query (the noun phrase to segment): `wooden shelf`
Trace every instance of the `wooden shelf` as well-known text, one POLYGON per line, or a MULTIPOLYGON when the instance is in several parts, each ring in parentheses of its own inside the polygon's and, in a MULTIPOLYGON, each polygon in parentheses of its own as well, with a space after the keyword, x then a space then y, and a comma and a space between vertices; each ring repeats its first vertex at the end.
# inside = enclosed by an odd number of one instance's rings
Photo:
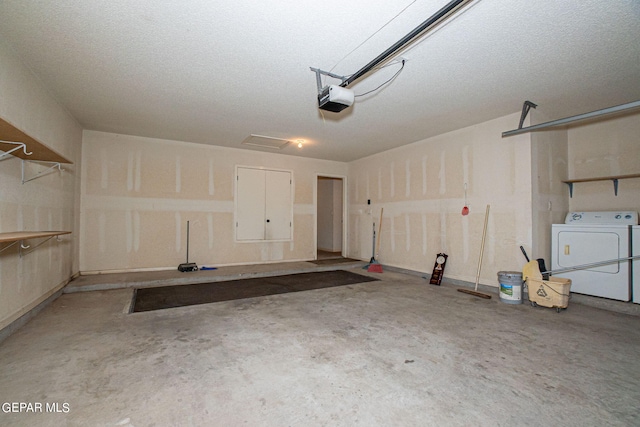
POLYGON ((26 146, 26 151, 33 154, 28 155, 22 150, 14 150, 11 154, 24 160, 28 160, 72 164, 72 162, 42 143, 31 137, 0 117, 0 151, 7 152, 16 148, 17 145, 8 143, 6 141, 11 142, 24 143, 26 146))
POLYGON ((36 238, 49 237, 59 236, 60 235, 71 234, 71 231, 23 231, 19 232, 10 232, 0 233, 0 243, 14 242, 24 240, 36 238))
POLYGON ((587 178, 567 180, 561 181, 569 186, 570 194, 571 198, 573 194, 573 184, 576 183, 592 182, 599 181, 612 181, 614 185, 614 193, 617 197, 618 191, 618 180, 623 179, 640 178, 640 174, 628 174, 624 175, 611 176, 603 177, 587 178))

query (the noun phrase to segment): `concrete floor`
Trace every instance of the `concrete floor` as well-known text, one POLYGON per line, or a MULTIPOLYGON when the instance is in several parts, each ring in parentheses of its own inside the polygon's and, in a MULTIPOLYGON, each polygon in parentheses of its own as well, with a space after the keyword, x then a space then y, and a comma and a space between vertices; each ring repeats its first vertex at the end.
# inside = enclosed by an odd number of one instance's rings
MULTIPOLYGON (((145 426, 219 426, 390 426, 486 426, 550 425, 559 426, 640 426, 640 317, 573 302, 560 314, 548 308, 503 304, 496 293, 490 301, 458 292, 454 285, 432 286, 418 276, 385 270, 377 282, 244 300, 127 315, 132 296, 131 288, 65 293, 22 328, 0 344, 0 402, 42 403, 43 413, 0 413, 0 425, 145 426), (46 404, 58 403, 59 413, 46 413, 46 404)), ((319 268, 308 263, 243 268, 243 274, 266 274, 288 268, 294 271, 319 268)), ((218 277, 231 276, 231 270, 215 270, 218 277)), ((350 271, 369 274, 357 266, 350 271)))

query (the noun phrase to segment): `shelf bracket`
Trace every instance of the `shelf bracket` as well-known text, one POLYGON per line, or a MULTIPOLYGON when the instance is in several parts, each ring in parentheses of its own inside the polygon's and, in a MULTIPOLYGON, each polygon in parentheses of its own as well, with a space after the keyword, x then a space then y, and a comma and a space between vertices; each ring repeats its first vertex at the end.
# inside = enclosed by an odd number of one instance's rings
POLYGON ((22 149, 25 155, 32 155, 33 153, 27 151, 27 147, 25 143, 19 142, 0 140, 1 143, 16 145, 16 147, 0 154, 0 160, 4 160, 3 158, 6 156, 10 155, 14 152, 19 150, 22 149))
POLYGON ((566 184, 567 184, 569 188, 570 198, 572 198, 573 194, 573 182, 566 182, 566 184))
MULTIPOLYGON (((44 244, 56 236, 50 236, 32 248, 31 247, 30 245, 26 245, 26 247, 22 242, 24 241, 21 241, 20 246, 20 257, 27 254, 31 253, 44 244), (31 248, 31 250, 25 252, 26 249, 30 249, 31 248)), ((55 239, 59 241, 61 239, 55 239)))
MULTIPOLYGON (((19 243, 19 258, 23 258, 21 257, 27 253, 23 252, 25 250, 30 248, 30 245, 26 245, 24 244, 24 240, 20 240, 11 243, 5 247, 0 250, 0 252, 2 252, 19 243)), ((40 243, 42 244, 43 243, 45 242, 40 243)))
MULTIPOLYGON (((16 241, 12 242, 6 246, 4 248, 0 249, 0 253, 4 251, 17 244, 18 242, 19 241, 16 241)), ((20 242, 22 242, 21 240, 20 242)))
POLYGON ((25 244, 25 240, 23 239, 13 242, 4 247, 5 248, 0 249, 0 253, 12 247, 18 243, 19 255, 20 259, 25 255, 26 255, 36 250, 36 249, 50 240, 54 237, 56 237, 56 241, 61 241, 60 236, 50 236, 32 248, 31 245, 25 244), (29 252, 25 250, 30 249, 29 252))
MULTIPOLYGON (((613 178, 612 180, 614 188, 614 193, 616 197, 618 194, 618 180, 617 178, 613 178)), ((573 194, 573 182, 566 182, 569 188, 570 198, 572 198, 573 194)))
POLYGON ((64 169, 61 168, 61 163, 59 162, 40 161, 36 160, 29 160, 32 162, 37 163, 41 163, 52 164, 49 168, 39 172, 33 176, 29 178, 25 178, 25 164, 26 160, 22 160, 22 184, 36 179, 48 174, 53 171, 57 168, 60 172, 64 172, 64 169))

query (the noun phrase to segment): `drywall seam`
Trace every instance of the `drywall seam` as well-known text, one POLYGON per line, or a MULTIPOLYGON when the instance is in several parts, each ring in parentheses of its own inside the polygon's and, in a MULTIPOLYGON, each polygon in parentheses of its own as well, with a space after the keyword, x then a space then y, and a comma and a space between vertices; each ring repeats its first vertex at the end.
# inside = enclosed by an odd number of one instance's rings
POLYGON ((136 253, 137 252, 139 251, 140 243, 140 216, 138 211, 133 211, 133 249, 136 253))
POLYGON ((423 156, 422 161, 422 194, 425 195, 427 194, 427 181, 428 183, 427 174, 427 162, 428 158, 427 156, 423 156))
POLYGON ((428 231, 427 220, 427 216, 424 212, 421 216, 422 218, 422 255, 426 257, 428 245, 428 234, 427 229, 428 231))
POLYGON ((135 158, 135 164, 134 185, 134 191, 138 192, 140 191, 141 183, 141 162, 142 154, 141 150, 137 150, 135 158))
POLYGON ((410 252, 410 246, 411 248, 410 241, 411 232, 410 227, 410 219, 409 214, 405 214, 405 231, 406 235, 405 244, 406 244, 405 248, 407 252, 410 252))
POLYGON ((439 183, 440 185, 439 188, 439 193, 441 194, 445 194, 446 192, 446 152, 442 151, 440 155, 439 183))
MULTIPOLYGON (((394 215, 389 215, 390 223, 390 234, 391 252, 395 254, 395 243, 396 245, 395 238, 395 219, 394 215)), ((378 236, 378 238, 382 239, 382 236, 378 236)))
POLYGON ((175 176, 176 184, 176 193, 181 193, 181 160, 180 156, 176 156, 175 165, 175 172, 176 178, 175 176))
POLYGON ((411 178, 410 161, 408 158, 405 162, 405 197, 409 198, 411 194, 411 178))
MULTIPOLYGON (((453 198, 449 199, 411 200, 377 203, 376 206, 383 207, 385 216, 394 214, 398 215, 406 213, 440 213, 452 215, 459 215, 461 219, 464 218, 460 213, 460 208, 464 203, 464 198, 453 198)), ((513 204, 513 196, 509 195, 492 197, 491 208, 491 212, 509 211, 513 204)), ((352 204, 352 210, 359 211, 363 212, 372 207, 365 204, 352 204)), ((478 213, 479 209, 474 212, 478 213)))
POLYGON ((393 198, 395 197, 395 166, 394 162, 390 162, 390 197, 393 198))
POLYGON ((175 226, 176 248, 176 252, 180 253, 181 247, 181 227, 182 221, 180 212, 176 212, 175 215, 175 226))
POLYGON ((440 212, 440 240, 441 250, 446 253, 447 251, 447 232, 446 234, 447 226, 447 212, 442 211, 444 212, 440 212))
MULTIPOLYGON (((108 177, 109 179, 108 170, 108 159, 107 154, 105 149, 104 148, 100 150, 101 166, 101 188, 103 189, 107 189, 108 187, 108 177)), ((84 175, 82 179, 85 179, 84 175)))
POLYGON ((98 196, 86 195, 84 199, 84 209, 89 210, 112 211, 121 211, 133 209, 140 211, 166 211, 197 212, 204 211, 218 213, 230 213, 234 211, 234 202, 221 200, 191 199, 145 198, 141 197, 134 198, 123 196, 98 196))
POLYGON ((135 157, 134 156, 134 152, 130 151, 128 154, 127 173, 127 190, 131 192, 134 188, 134 168, 135 164, 134 161, 135 157))
POLYGON ((214 173, 215 173, 214 166, 214 161, 213 159, 209 159, 209 167, 208 188, 208 193, 211 197, 215 194, 215 190, 214 173))
POLYGON ((463 183, 467 184, 468 182, 469 184, 469 147, 470 146, 466 145, 463 148, 462 154, 463 172, 463 183))
POLYGON ((133 232, 132 227, 133 229, 132 220, 132 214, 130 210, 125 211, 125 220, 126 242, 126 249, 127 253, 131 253, 132 252, 133 242, 133 232))
POLYGON ((106 253, 106 216, 103 212, 99 214, 98 221, 98 231, 99 249, 101 253, 106 253))
POLYGON ((469 216, 462 216, 462 225, 463 247, 463 259, 465 263, 469 262, 470 251, 469 244, 469 216))
POLYGON ((356 177, 355 190, 355 199, 358 200, 359 200, 359 195, 360 179, 360 175, 357 175, 356 177))
POLYGON ((214 235, 213 215, 212 213, 208 213, 207 218, 208 242, 208 245, 209 249, 213 249, 214 235))
MULTIPOLYGON (((369 173, 367 170, 366 174, 365 179, 366 177, 366 199, 369 200, 371 199, 370 190, 370 184, 369 173)), ((358 200, 358 199, 356 196, 356 200, 358 200)))

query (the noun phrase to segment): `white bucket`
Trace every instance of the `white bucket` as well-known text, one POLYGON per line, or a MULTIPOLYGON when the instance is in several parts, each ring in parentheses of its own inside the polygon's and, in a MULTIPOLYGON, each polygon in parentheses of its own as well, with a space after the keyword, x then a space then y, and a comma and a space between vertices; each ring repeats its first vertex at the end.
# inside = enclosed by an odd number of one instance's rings
POLYGON ((522 289, 523 281, 521 272, 511 271, 500 271, 498 274, 498 278, 500 289, 499 296, 501 301, 508 304, 522 304, 522 289))

